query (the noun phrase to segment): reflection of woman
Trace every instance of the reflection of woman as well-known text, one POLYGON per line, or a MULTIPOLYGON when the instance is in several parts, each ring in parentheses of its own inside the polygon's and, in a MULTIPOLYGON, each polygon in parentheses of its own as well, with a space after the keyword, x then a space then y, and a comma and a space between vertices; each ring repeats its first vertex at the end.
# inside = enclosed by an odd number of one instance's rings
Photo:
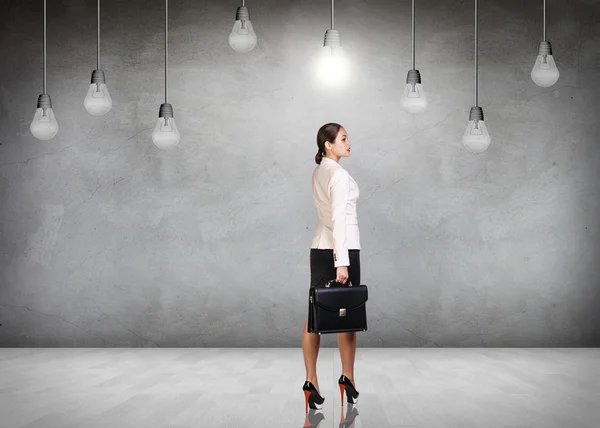
MULTIPOLYGON (((359 191, 357 184, 339 162, 340 158, 350 156, 351 146, 346 130, 337 123, 328 123, 320 128, 317 134, 318 151, 315 160, 318 165, 312 174, 312 189, 319 220, 311 245, 310 255, 311 287, 322 287, 331 280, 345 284, 349 279, 352 284, 360 284, 360 240, 356 210, 359 191)), ((306 373, 306 381, 303 386, 307 407, 320 409, 325 399, 320 395, 316 369, 316 365, 320 343, 320 335, 307 332, 308 318, 306 319, 302 339, 302 344, 306 373)), ((342 403, 345 390, 349 403, 355 403, 359 394, 354 385, 354 365, 356 349, 356 332, 338 333, 338 344, 342 365, 342 373, 338 381, 342 403)))

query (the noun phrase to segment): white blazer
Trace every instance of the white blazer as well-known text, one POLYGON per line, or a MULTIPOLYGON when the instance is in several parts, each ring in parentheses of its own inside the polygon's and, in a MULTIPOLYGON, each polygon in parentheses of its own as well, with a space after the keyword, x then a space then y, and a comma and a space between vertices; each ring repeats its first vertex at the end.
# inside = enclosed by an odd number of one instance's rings
POLYGON ((360 239, 356 208, 359 195, 358 185, 345 169, 337 162, 325 156, 315 169, 312 176, 312 185, 313 195, 318 214, 319 222, 312 240, 311 248, 324 249, 334 249, 334 266, 350 266, 348 249, 360 249, 360 239))

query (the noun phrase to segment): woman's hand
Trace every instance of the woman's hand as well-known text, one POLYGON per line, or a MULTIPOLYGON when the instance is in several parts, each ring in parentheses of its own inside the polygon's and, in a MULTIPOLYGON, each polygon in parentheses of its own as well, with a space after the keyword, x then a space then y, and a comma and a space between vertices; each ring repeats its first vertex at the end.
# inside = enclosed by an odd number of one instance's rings
POLYGON ((340 266, 336 268, 336 282, 340 283, 345 284, 348 279, 348 267, 346 266, 340 266))

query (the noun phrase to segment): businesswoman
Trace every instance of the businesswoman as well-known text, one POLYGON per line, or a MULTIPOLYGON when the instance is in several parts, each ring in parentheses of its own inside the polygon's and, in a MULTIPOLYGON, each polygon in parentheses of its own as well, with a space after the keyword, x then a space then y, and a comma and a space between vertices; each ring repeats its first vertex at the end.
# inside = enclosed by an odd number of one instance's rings
MULTIPOLYGON (((340 124, 329 123, 322 126, 317 133, 318 151, 314 160, 318 164, 312 175, 312 190, 319 221, 311 243, 310 256, 311 287, 322 287, 332 279, 339 283, 360 284, 360 241, 356 209, 359 192, 358 186, 349 174, 339 163, 340 159, 351 155, 351 144, 346 131, 340 124)), ((307 408, 321 409, 324 399, 320 394, 316 370, 316 366, 320 342, 319 334, 308 332, 308 317, 305 322, 302 337, 302 344, 306 373, 306 380, 303 386, 307 408)), ((338 381, 342 403, 345 391, 348 403, 356 403, 359 394, 354 385, 354 365, 356 349, 356 332, 338 333, 338 344, 342 366, 342 373, 338 381)))

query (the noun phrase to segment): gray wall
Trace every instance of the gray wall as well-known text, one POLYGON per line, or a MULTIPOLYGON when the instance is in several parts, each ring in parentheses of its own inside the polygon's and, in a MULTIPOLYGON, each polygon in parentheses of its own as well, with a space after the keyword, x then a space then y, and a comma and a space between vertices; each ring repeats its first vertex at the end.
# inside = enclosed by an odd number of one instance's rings
MULTIPOLYGON (((164 13, 161 1, 103 1, 102 64, 115 105, 108 115, 97 119, 85 113, 83 102, 96 56, 96 1, 48 0, 48 89, 61 130, 52 141, 37 141, 28 130, 42 86, 42 0, 2 1, 0 40, 0 246, 0 346, 298 346, 307 308, 310 241, 317 221, 310 185, 317 128, 333 120, 347 127, 355 151, 342 162, 360 185, 359 217, 362 242, 362 282, 370 286, 369 331, 359 335, 359 346, 600 346, 599 189, 600 4, 596 1, 549 2, 547 32, 562 77, 553 88, 538 88, 529 77, 542 33, 542 1, 480 0, 480 103, 493 139, 490 150, 476 156, 466 151, 460 141, 474 100, 473 35, 473 1, 417 1, 417 63, 431 104, 426 115, 414 117, 402 112, 399 101, 411 60, 410 0, 337 1, 336 25, 353 66, 353 81, 343 92, 324 91, 312 81, 310 57, 318 51, 329 22, 328 1, 263 0, 247 2, 259 40, 255 50, 245 55, 232 52, 227 43, 238 1, 170 1, 170 97, 183 139, 174 151, 162 152, 153 145, 151 135, 164 94, 164 13)), ((322 346, 336 346, 336 336, 323 336, 322 346)))

